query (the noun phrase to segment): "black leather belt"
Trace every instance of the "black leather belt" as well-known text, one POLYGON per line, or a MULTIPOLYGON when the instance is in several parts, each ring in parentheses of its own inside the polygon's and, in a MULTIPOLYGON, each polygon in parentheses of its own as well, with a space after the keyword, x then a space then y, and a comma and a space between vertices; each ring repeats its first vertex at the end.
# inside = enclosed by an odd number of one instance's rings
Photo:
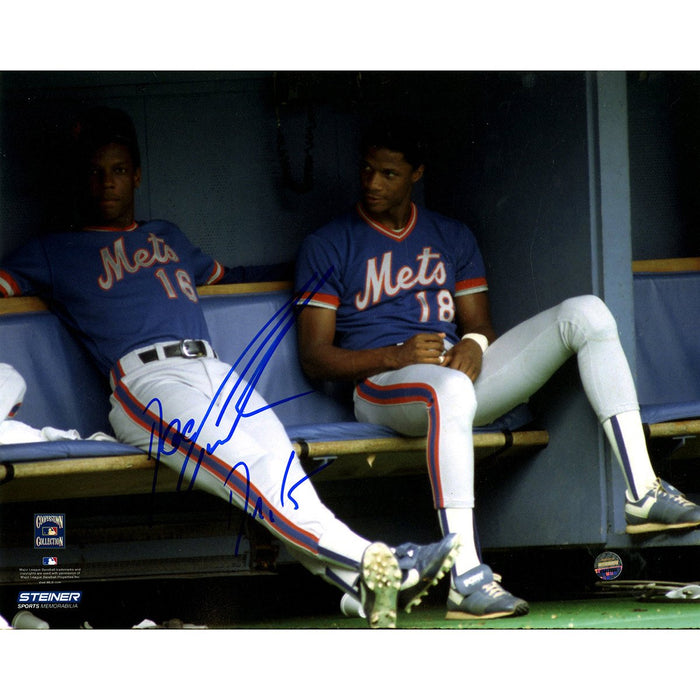
MULTIPOLYGON (((206 342, 199 340, 184 340, 168 345, 162 346, 163 355, 168 358, 181 357, 191 359, 207 356, 208 352, 206 342)), ((157 349, 153 348, 137 354, 139 358, 144 364, 159 359, 157 349)))

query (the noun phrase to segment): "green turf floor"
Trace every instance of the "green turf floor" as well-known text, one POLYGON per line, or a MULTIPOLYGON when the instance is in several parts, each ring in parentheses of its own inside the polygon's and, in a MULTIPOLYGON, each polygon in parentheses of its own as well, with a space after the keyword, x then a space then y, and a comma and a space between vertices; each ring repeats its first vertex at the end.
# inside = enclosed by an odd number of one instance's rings
MULTIPOLYGON (((516 618, 503 618, 491 620, 446 620, 444 607, 424 603, 409 614, 400 613, 397 628, 402 629, 695 629, 700 628, 700 601, 672 602, 652 600, 640 600, 633 598, 606 597, 581 600, 536 602, 530 603, 530 611, 528 615, 516 618)), ((366 629, 366 622, 357 618, 346 618, 339 613, 334 615, 303 617, 262 621, 231 626, 248 629, 366 629)))

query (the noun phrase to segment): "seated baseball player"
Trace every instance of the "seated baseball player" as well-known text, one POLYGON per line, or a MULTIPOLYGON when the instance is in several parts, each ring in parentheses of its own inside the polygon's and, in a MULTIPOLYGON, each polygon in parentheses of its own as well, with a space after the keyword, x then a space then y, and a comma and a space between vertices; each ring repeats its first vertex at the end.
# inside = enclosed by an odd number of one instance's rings
POLYGON ((231 366, 217 359, 197 296, 196 286, 237 280, 241 276, 195 247, 175 225, 166 221, 135 222, 135 192, 141 181, 140 155, 133 123, 123 112, 98 108, 79 123, 77 153, 84 201, 80 228, 34 238, 7 258, 0 270, 0 291, 4 296, 40 294, 81 341, 109 380, 112 388, 110 422, 118 439, 148 451, 180 475, 180 479, 235 504, 267 527, 316 574, 362 598, 370 627, 395 627, 398 606, 415 606, 430 587, 452 567, 460 539, 449 535, 437 544, 391 548, 381 542, 369 542, 342 523, 320 501, 295 454, 283 427, 263 399, 233 372, 231 366), (294 507, 283 492, 283 478, 295 486, 294 507))
POLYGON ((361 145, 361 200, 356 207, 305 238, 297 261, 296 286, 308 304, 299 308, 298 325, 300 360, 311 379, 354 381, 354 409, 358 420, 385 425, 407 436, 427 436, 427 464, 435 507, 443 534, 458 533, 463 543, 453 570, 447 605, 447 618, 484 618, 526 614, 529 604, 504 590, 480 558, 474 535, 474 461, 472 427, 489 424, 533 395, 569 357, 576 355, 585 392, 609 439, 626 481, 626 518, 629 532, 645 532, 700 525, 700 508, 655 475, 647 452, 632 375, 620 344, 615 321, 605 304, 593 295, 570 298, 497 337, 491 324, 485 267, 473 233, 461 223, 415 205, 411 190, 424 174, 423 149, 411 130, 396 124, 370 128, 361 145))

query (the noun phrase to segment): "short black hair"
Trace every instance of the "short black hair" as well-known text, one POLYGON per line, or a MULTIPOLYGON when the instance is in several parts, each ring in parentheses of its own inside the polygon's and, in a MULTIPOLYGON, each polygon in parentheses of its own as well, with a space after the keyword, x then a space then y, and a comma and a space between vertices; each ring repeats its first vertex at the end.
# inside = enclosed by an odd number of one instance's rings
POLYGON ((415 122, 406 118, 397 117, 379 119, 372 123, 362 136, 360 147, 360 152, 363 157, 372 148, 376 149, 385 148, 391 151, 402 153, 405 159, 414 169, 425 164, 426 154, 426 146, 421 127, 415 122))
POLYGON ((119 109, 107 107, 94 107, 85 111, 78 119, 74 128, 74 133, 78 150, 78 156, 83 162, 92 157, 99 148, 111 143, 121 144, 127 147, 131 155, 134 167, 139 168, 141 162, 137 136, 132 120, 127 113, 119 109))

